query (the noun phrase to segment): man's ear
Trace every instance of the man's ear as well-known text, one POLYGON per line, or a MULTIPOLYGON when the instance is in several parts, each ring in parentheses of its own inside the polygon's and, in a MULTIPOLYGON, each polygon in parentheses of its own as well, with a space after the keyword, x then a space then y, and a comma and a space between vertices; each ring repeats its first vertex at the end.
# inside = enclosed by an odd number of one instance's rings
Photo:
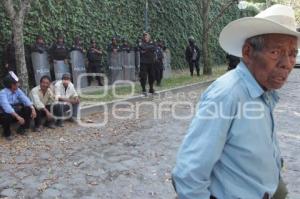
POLYGON ((246 42, 243 46, 242 51, 242 55, 243 59, 246 64, 249 63, 250 59, 252 55, 253 48, 252 47, 249 43, 246 42))

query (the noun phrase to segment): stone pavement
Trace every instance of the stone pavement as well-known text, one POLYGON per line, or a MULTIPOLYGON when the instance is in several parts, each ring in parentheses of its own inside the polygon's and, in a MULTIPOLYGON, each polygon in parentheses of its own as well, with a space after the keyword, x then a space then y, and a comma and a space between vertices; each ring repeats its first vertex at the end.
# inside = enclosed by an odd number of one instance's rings
POLYGON ((275 117, 277 128, 277 132, 281 150, 281 154, 284 159, 285 165, 283 172, 284 181, 288 184, 289 194, 290 199, 300 199, 300 134, 300 130, 299 126, 300 122, 300 69, 296 68, 293 71, 289 77, 287 84, 279 91, 280 97, 280 102, 275 110, 275 117))
MULTIPOLYGON (((115 108, 115 113, 111 112, 91 115, 84 120, 94 120, 90 125, 100 124, 107 117, 109 122, 103 127, 84 127, 69 123, 65 123, 65 128, 52 131, 46 129, 42 134, 31 133, 26 137, 18 136, 10 143, 0 138, 0 197, 15 198, 66 198, 125 199, 174 199, 175 195, 170 180, 170 173, 175 163, 175 156, 185 134, 193 113, 193 108, 189 105, 194 105, 203 88, 199 88, 175 94, 168 93, 162 100, 159 96, 147 98, 143 101, 134 103, 130 109, 124 105, 115 108), (123 119, 114 119, 113 114, 121 116, 131 116, 131 118, 123 119), (172 114, 169 108, 176 102, 187 102, 185 103, 177 104, 172 114), (162 112, 156 111, 160 105, 166 110, 162 112)), ((291 199, 300 199, 300 165, 300 136, 298 131, 299 127, 300 107, 299 103, 300 97, 300 69, 295 69, 287 85, 280 91, 281 101, 275 112, 278 126, 279 138, 283 156, 285 160, 285 169, 283 175, 284 179, 288 184, 291 199)))

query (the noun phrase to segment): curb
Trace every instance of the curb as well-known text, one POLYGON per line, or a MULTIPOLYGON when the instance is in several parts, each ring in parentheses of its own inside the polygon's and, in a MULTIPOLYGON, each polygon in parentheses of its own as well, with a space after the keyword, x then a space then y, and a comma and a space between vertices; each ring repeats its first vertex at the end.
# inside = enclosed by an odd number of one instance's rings
MULTIPOLYGON (((97 102, 93 105, 91 105, 80 108, 80 116, 82 117, 100 112, 100 113, 104 111, 104 107, 108 108, 109 109, 116 103, 125 102, 129 102, 134 103, 143 100, 147 100, 152 99, 148 97, 146 98, 145 99, 144 95, 136 95, 138 96, 133 96, 128 98, 115 100, 108 102, 103 103, 101 102, 97 102)), ((159 97, 163 97, 167 94, 166 93, 176 94, 176 93, 188 90, 192 90, 201 87, 205 87, 211 84, 216 79, 211 80, 197 83, 189 84, 190 85, 181 86, 173 88, 160 91, 156 91, 159 96, 159 97)))

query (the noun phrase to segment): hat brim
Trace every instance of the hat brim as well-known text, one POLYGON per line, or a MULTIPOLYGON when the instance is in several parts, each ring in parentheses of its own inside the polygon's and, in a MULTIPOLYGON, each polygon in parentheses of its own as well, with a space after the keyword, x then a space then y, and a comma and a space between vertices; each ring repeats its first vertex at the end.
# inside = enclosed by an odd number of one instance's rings
POLYGON ((273 21, 261 18, 249 17, 245 17, 247 18, 242 18, 234 21, 225 26, 221 33, 220 32, 219 42, 221 46, 226 52, 230 54, 238 57, 242 57, 242 48, 246 39, 250 38, 254 36, 266 34, 275 34, 273 33, 290 35, 294 36, 298 38, 298 49, 300 46, 300 32, 294 31, 284 26, 273 21))

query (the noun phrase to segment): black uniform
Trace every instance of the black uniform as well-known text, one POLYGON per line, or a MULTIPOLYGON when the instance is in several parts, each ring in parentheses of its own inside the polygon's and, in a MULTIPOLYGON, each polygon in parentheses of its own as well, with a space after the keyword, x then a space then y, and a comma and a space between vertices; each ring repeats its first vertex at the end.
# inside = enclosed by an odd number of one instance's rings
POLYGON ((67 47, 66 47, 64 43, 63 44, 55 43, 55 45, 54 43, 50 49, 50 53, 51 53, 52 60, 63 60, 68 59, 68 52, 69 52, 67 47))
POLYGON ((155 56, 155 52, 156 48, 154 44, 150 41, 151 42, 145 42, 143 41, 140 46, 140 81, 143 92, 146 92, 146 83, 148 78, 149 88, 150 86, 149 91, 150 93, 154 93, 153 85, 154 81, 154 72, 155 56))
POLYGON ((77 45, 75 44, 71 47, 70 52, 74 50, 77 50, 81 52, 82 53, 84 53, 84 49, 83 48, 81 45, 77 45))
MULTIPOLYGON (((51 47, 49 51, 50 51, 51 61, 54 62, 54 60, 60 61, 69 59, 68 58, 69 54, 68 48, 65 45, 65 44, 54 43, 51 47)), ((51 73, 51 77, 53 81, 55 79, 55 75, 53 66, 52 65, 50 71, 51 73)))
POLYGON ((120 50, 120 46, 116 44, 111 44, 113 43, 109 44, 107 50, 108 52, 119 51, 120 50))
MULTIPOLYGON (((104 72, 102 66, 101 61, 102 63, 102 53, 94 51, 94 48, 90 47, 87 53, 88 65, 88 73, 99 73, 104 72)), ((98 80, 98 85, 102 85, 101 80, 99 76, 96 76, 97 82, 98 80)), ((88 76, 88 84, 91 85, 92 78, 93 78, 92 76, 88 76)), ((101 49, 96 48, 96 50, 103 52, 101 50, 101 49)))
POLYGON ((43 53, 48 51, 48 47, 44 44, 36 43, 34 43, 31 48, 31 52, 34 52, 43 53))
POLYGON ((163 72, 164 68, 163 63, 163 50, 160 46, 156 46, 155 55, 155 79, 157 83, 158 87, 161 83, 161 81, 163 77, 163 72))
POLYGON ((120 46, 120 50, 123 51, 127 51, 129 53, 131 50, 131 46, 126 42, 125 42, 120 46))
POLYGON ((189 63, 190 72, 191 76, 193 76, 194 68, 195 66, 197 74, 199 77, 200 73, 199 61, 200 59, 200 50, 198 46, 193 42, 190 42, 186 49, 185 54, 186 61, 189 63))

